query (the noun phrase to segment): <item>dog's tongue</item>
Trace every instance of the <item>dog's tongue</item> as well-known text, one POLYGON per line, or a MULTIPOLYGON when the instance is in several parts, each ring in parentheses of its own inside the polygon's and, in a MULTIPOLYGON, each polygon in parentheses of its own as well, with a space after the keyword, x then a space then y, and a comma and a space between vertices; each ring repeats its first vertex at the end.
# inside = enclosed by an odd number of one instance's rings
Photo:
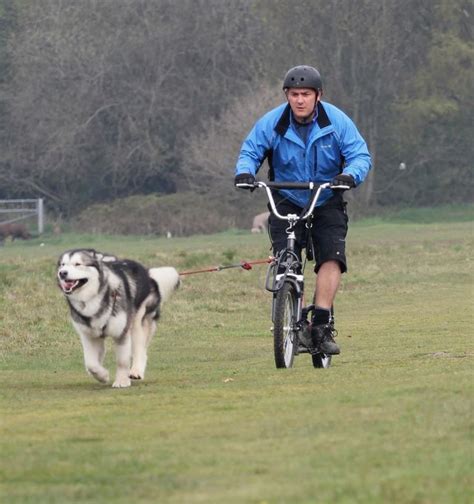
POLYGON ((73 289, 78 282, 76 281, 66 280, 62 282, 63 289, 66 291, 69 291, 73 289))

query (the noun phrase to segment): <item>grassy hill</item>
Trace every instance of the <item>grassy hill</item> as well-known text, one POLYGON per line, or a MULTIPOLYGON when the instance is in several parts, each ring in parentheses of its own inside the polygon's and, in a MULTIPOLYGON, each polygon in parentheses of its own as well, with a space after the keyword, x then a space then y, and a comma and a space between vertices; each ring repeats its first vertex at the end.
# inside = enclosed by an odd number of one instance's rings
MULTIPOLYGON (((66 305, 55 283, 55 260, 63 249, 87 245, 141 261, 150 266, 172 265, 182 270, 263 258, 269 254, 267 237, 237 231, 208 236, 169 239, 70 234, 22 243, 7 243, 0 251, 1 439, 0 494, 7 503, 129 502, 142 503, 472 503, 473 283, 472 252, 474 231, 469 216, 443 217, 431 213, 431 218, 379 218, 353 224, 348 241, 349 272, 345 277, 335 306, 341 351, 329 370, 314 370, 307 355, 298 356, 292 370, 276 370, 273 363, 269 295, 264 289, 265 266, 255 266, 251 272, 237 269, 184 277, 181 288, 165 308, 151 350, 146 380, 121 391, 94 382, 83 370, 80 344, 69 322, 66 305)), ((311 268, 307 268, 307 286, 312 285, 311 268)), ((114 369, 112 352, 108 352, 108 367, 114 369)))

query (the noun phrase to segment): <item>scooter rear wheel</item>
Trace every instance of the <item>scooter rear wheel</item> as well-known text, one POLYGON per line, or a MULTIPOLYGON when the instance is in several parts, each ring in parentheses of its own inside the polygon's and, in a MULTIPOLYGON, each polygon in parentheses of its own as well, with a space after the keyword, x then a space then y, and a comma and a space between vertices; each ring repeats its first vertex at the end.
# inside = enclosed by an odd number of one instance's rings
POLYGON ((317 353, 312 355, 312 360, 314 368, 329 368, 331 364, 332 355, 329 355, 321 353, 317 353))

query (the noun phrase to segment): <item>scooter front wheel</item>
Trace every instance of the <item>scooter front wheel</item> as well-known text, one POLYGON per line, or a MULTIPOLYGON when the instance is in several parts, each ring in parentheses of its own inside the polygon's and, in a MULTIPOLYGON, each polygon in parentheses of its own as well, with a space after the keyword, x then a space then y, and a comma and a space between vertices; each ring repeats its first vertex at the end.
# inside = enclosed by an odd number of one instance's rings
POLYGON ((298 318, 297 309, 297 297, 295 288, 293 284, 289 282, 285 282, 276 295, 274 302, 274 326, 273 330, 274 342, 274 350, 275 364, 277 368, 292 368, 298 340, 296 324, 298 318))

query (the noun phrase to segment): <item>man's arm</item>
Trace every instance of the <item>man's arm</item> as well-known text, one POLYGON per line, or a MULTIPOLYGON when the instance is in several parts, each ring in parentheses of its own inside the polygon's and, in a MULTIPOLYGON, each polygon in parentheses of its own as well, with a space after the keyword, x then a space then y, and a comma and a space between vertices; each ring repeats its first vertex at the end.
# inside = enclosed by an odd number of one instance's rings
POLYGON ((261 118, 255 125, 245 139, 242 145, 237 162, 235 170, 235 175, 245 174, 256 175, 265 158, 270 147, 270 141, 266 129, 266 122, 261 118))
POLYGON ((360 134, 352 120, 344 114, 343 117, 344 120, 339 132, 339 137, 340 149, 345 161, 345 166, 343 170, 343 174, 352 176, 356 187, 365 180, 371 167, 371 157, 366 142, 360 134))

